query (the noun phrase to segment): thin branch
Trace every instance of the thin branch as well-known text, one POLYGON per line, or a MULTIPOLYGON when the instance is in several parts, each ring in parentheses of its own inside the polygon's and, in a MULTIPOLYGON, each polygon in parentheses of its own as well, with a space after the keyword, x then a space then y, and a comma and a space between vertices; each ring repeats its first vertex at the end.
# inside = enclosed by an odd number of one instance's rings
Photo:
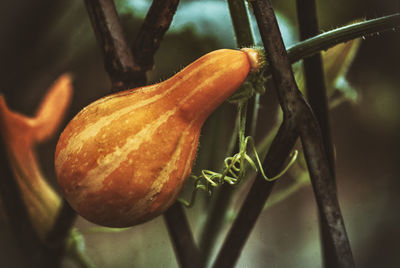
POLYGON ((183 208, 179 202, 175 202, 168 210, 164 215, 164 219, 175 250, 180 267, 186 268, 187 267, 194 268, 198 268, 202 267, 200 258, 200 254, 193 238, 190 227, 183 208))
MULTIPOLYGON (((386 31, 395 30, 400 27, 400 13, 396 13, 394 14, 378 18, 355 23, 322 33, 295 44, 287 49, 287 55, 291 64, 295 63, 301 60, 312 56, 322 51, 333 47, 338 44, 343 43, 358 38, 362 38, 386 31)), ((266 63, 264 73, 271 74, 270 66, 266 63)))
MULTIPOLYGON (((269 0, 255 0, 251 2, 258 24, 273 78, 284 115, 284 121, 278 133, 264 162, 266 169, 274 175, 281 167, 296 139, 298 133, 301 136, 308 166, 321 216, 327 223, 332 244, 335 251, 334 253, 339 267, 355 267, 336 195, 336 190, 332 181, 332 174, 323 146, 321 133, 317 122, 309 106, 304 99, 297 87, 274 13, 269 0), (291 145, 281 149, 282 144, 291 145), (287 129, 291 133, 284 133, 287 129)), ((269 183, 262 182, 257 178, 240 211, 238 216, 231 229, 221 251, 213 267, 231 267, 237 260, 245 242, 255 223, 258 216, 262 210, 265 200, 269 193, 265 188, 270 188, 269 183)))
MULTIPOLYGON (((333 182, 335 184, 335 165, 333 144, 331 138, 329 114, 327 100, 323 66, 321 54, 319 53, 307 58, 303 60, 303 64, 305 85, 308 100, 312 108, 320 126, 325 150, 330 166, 333 182)), ((316 6, 315 0, 297 0, 297 12, 299 24, 300 36, 302 40, 315 36, 319 34, 316 6)), ((330 242, 329 229, 327 222, 323 220, 323 217, 319 217, 320 221, 320 228, 324 267, 337 267, 336 258, 334 252, 333 244, 330 242)))
POLYGON ((112 91, 117 91, 132 88, 146 84, 146 75, 133 59, 131 52, 126 42, 113 0, 85 0, 86 7, 99 45, 103 52, 104 64, 112 83, 112 91))
POLYGON ((139 32, 134 45, 133 52, 134 58, 142 73, 152 69, 154 65, 154 56, 159 47, 166 32, 169 28, 180 0, 153 0, 152 4, 148 12, 139 32))

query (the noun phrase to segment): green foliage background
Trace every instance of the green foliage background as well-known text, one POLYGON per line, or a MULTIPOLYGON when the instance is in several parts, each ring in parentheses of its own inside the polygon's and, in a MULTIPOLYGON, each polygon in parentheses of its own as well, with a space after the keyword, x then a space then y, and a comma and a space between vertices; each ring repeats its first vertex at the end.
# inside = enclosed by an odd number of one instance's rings
MULTIPOLYGON (((400 67, 400 34, 398 29, 364 39, 347 76, 349 82, 357 91, 360 97, 358 103, 344 103, 331 112, 331 122, 336 151, 339 196, 357 267, 400 267, 399 245, 400 235, 400 216, 398 212, 400 203, 398 165, 400 118, 400 67)), ((73 105, 69 113, 69 119, 84 106, 109 92, 110 83, 104 70, 101 52, 97 46, 83 2, 79 0, 63 1, 59 0, 23 1, 2 0, 0 4, 0 88, 12 108, 23 113, 32 114, 49 85, 64 71, 74 74, 74 94, 73 105)), ((311 186, 305 186, 285 200, 262 214, 236 267, 321 267, 316 211, 311 186)), ((190 1, 181 1, 171 30, 167 34, 156 56, 156 67, 149 75, 150 82, 157 82, 170 76, 195 59, 209 51, 219 48, 234 47, 235 41, 226 2, 216 0, 190 1)), ((177 267, 163 219, 160 217, 150 222, 122 232, 92 231, 93 225, 80 218, 75 225, 84 235, 88 255, 98 267, 177 267)), ((361 18, 372 18, 400 11, 398 1, 359 0, 351 1, 339 0, 335 1, 318 1, 319 20, 321 29, 328 30, 361 18)), ((226 140, 230 134, 233 112, 226 104, 207 123, 204 129, 196 168, 219 169, 226 140), (222 121, 224 128, 214 129, 222 121)), ((128 41, 132 44, 148 5, 146 0, 117 0, 117 4, 128 41)), ((297 40, 295 1, 273 1, 281 19, 281 29, 284 34, 286 46, 297 40)), ((0 218, 0 260, 4 267, 18 267, 20 257, 6 220, 0 218)), ((53 165, 53 153, 57 139, 55 138, 38 148, 43 171, 56 187, 53 165)), ((273 90, 269 89, 263 99, 259 123, 260 130, 259 135, 269 128, 271 107, 276 105, 273 90)), ((210 203, 203 197, 199 205, 187 212, 194 232, 198 236, 205 219, 204 210, 210 203)), ((63 267, 75 267, 73 261, 66 259, 63 267)), ((279 192, 286 182, 279 182, 273 193, 279 192)))

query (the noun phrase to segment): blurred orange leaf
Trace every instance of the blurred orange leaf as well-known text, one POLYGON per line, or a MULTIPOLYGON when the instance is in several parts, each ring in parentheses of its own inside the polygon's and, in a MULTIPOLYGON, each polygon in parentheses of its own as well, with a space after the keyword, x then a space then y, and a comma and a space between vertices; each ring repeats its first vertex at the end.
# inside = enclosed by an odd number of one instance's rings
POLYGON ((61 204, 61 199, 48 183, 40 170, 36 156, 35 149, 35 145, 45 140, 54 135, 62 120, 69 105, 72 95, 71 79, 69 75, 61 75, 49 90, 39 107, 34 117, 29 117, 10 110, 5 101, 4 96, 0 95, 0 120, 1 132, 13 172, 23 195, 23 199, 26 205, 33 224, 38 233, 41 238, 45 238, 45 236, 52 226, 56 217, 61 204))

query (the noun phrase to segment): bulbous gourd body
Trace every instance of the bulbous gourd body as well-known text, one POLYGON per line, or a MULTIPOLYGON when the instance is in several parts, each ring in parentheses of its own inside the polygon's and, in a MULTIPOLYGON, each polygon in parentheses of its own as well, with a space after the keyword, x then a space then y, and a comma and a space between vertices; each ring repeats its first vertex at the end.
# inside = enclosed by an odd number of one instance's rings
POLYGON ((202 125, 211 112, 233 93, 244 81, 250 69, 249 58, 245 52, 225 49, 212 52, 202 57, 169 79, 158 84, 125 91, 102 98, 87 106, 72 119, 60 136, 55 153, 55 166, 58 180, 62 193, 73 208, 82 216, 88 220, 101 225, 113 227, 127 227, 149 220, 161 214, 175 201, 191 171, 197 148, 200 132, 202 125))

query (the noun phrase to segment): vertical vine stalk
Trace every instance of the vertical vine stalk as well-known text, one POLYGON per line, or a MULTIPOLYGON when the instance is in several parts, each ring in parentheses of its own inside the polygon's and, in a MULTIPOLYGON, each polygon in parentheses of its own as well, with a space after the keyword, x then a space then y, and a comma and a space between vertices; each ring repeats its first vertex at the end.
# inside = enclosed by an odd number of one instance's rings
POLYGON ((164 217, 167 227, 168 231, 173 242, 174 248, 177 253, 177 261, 181 267, 199 268, 203 267, 200 254, 194 240, 189 224, 182 206, 179 202, 175 202, 168 210, 168 216, 164 217))
MULTIPOLYGON (((324 75, 322 57, 320 53, 318 53, 303 59, 303 65, 305 82, 306 96, 320 126, 322 134, 325 150, 326 148, 327 157, 333 173, 335 169, 334 160, 334 154, 329 122, 329 113, 327 101, 325 80, 324 75)), ((318 25, 315 0, 297 0, 297 13, 299 25, 300 37, 302 41, 318 35, 320 31, 318 25)))
POLYGON ((146 84, 146 74, 141 69, 135 61, 127 44, 125 38, 117 13, 114 1, 110 0, 85 0, 86 8, 99 45, 103 53, 104 65, 107 72, 111 80, 112 86, 112 92, 116 92, 122 90, 144 85, 146 84))
POLYGON ((164 36, 168 29, 179 4, 179 0, 154 0, 139 31, 133 46, 133 56, 137 64, 140 71, 144 73, 150 70, 154 67, 154 56, 159 47, 164 36))
MULTIPOLYGON (((332 174, 333 184, 335 181, 335 169, 334 152, 330 129, 330 124, 327 100, 323 66, 322 57, 320 53, 318 53, 303 60, 303 66, 306 92, 307 98, 314 113, 321 129, 321 133, 326 154, 332 174)), ((317 15, 316 4, 315 0, 297 0, 297 13, 299 25, 300 37, 303 40, 318 35, 320 31, 319 29, 317 15)), ((322 251, 324 267, 333 268, 338 266, 334 252, 333 244, 330 241, 329 228, 327 223, 324 219, 324 217, 319 216, 320 221, 319 222, 321 237, 322 251)))

